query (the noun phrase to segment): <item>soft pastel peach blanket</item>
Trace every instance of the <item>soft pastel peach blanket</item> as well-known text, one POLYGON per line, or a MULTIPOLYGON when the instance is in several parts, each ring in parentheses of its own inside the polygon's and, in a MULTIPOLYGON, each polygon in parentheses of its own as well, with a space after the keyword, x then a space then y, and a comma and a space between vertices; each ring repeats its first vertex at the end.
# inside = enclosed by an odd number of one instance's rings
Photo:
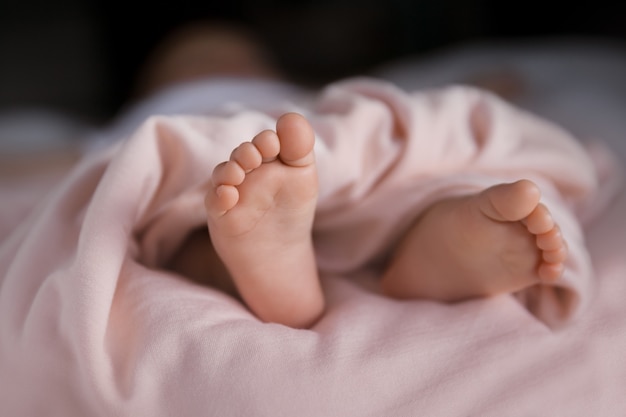
POLYGON ((263 111, 251 109, 203 117, 178 116, 150 118, 127 140, 85 160, 0 246, 0 416, 475 416, 614 416, 626 414, 626 302, 626 226, 623 220, 626 194, 611 200, 617 179, 611 159, 602 151, 588 152, 561 128, 513 108, 493 96, 462 87, 407 94, 388 84, 362 79, 332 85, 308 105, 282 104, 263 111), (162 269, 188 232, 204 225, 203 198, 209 173, 237 145, 263 129, 274 127, 276 117, 284 111, 299 111, 308 117, 316 130, 321 194, 314 235, 328 310, 311 330, 298 330, 259 321, 235 299, 162 269), (378 266, 419 211, 437 198, 475 191, 491 184, 522 178, 532 178, 544 188, 544 202, 549 205, 569 242, 571 254, 564 277, 553 286, 536 286, 520 294, 446 304, 426 300, 396 301, 377 293, 378 266))

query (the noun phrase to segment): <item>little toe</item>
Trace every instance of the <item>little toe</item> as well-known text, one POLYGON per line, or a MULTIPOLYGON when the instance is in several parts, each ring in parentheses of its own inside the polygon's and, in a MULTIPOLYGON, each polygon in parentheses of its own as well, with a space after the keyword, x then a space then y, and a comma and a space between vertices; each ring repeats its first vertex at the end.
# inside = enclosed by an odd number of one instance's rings
POLYGON ((223 184, 230 185, 239 185, 244 181, 245 177, 245 170, 235 161, 230 160, 219 164, 214 168, 212 176, 212 181, 214 185, 218 186, 223 184))
POLYGON ((538 271, 538 275, 540 280, 550 282, 555 281, 560 278, 564 271, 564 267, 562 263, 544 263, 539 266, 538 271))
POLYGON ((313 151, 315 139, 315 135, 313 129, 309 123, 302 115, 295 113, 287 113, 279 118, 276 125, 276 131, 280 141, 280 158, 282 162, 288 165, 297 167, 311 165, 314 161, 314 156, 313 151))
POLYGON ((230 157, 231 160, 237 162, 239 165, 246 173, 252 170, 257 168, 261 165, 263 158, 260 152, 256 146, 250 142, 245 142, 233 150, 230 157))
POLYGON ((276 133, 270 130, 264 130, 255 136, 252 141, 252 144, 256 147, 260 154, 263 162, 268 162, 276 159, 280 151, 280 142, 276 133))
POLYGON ((529 232, 536 235, 543 234, 548 232, 555 227, 554 221, 551 214, 545 205, 539 203, 536 208, 529 215, 524 222, 529 232))
POLYGON ((239 199, 239 193, 236 187, 231 185, 221 185, 209 191, 205 198, 205 207, 209 215, 216 217, 220 217, 235 206, 239 199))

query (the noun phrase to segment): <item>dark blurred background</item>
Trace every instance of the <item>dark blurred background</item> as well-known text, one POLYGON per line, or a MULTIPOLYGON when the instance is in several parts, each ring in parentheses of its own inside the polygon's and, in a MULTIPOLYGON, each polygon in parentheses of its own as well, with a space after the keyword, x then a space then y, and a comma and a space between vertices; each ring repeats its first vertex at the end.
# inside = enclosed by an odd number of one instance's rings
POLYGON ((267 45, 284 71, 295 81, 311 85, 321 84, 352 74, 365 72, 383 62, 406 56, 418 56, 461 43, 485 40, 503 40, 576 35, 626 40, 626 16, 619 1, 599 0, 592 2, 562 2, 530 0, 511 2, 496 0, 319 0, 299 1, 269 0, 211 1, 177 0, 166 3, 125 0, 0 0, 0 111, 17 107, 50 107, 82 117, 90 123, 102 123, 114 115, 127 100, 139 68, 152 48, 171 30, 187 22, 199 19, 214 19, 241 22, 253 30, 267 45))

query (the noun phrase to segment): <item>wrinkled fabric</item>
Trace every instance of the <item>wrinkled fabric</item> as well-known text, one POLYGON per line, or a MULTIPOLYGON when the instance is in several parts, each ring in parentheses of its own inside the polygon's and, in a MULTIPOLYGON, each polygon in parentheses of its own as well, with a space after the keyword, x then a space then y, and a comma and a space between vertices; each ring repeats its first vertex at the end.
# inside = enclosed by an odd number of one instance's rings
POLYGON ((381 415, 604 415, 620 405, 626 373, 621 353, 626 345, 626 308, 618 294, 626 292, 626 264, 618 249, 626 244, 626 230, 618 210, 603 194, 605 180, 617 175, 607 155, 601 170, 590 153, 563 129, 478 90, 459 86, 409 94, 381 81, 358 79, 329 86, 314 100, 196 116, 157 116, 149 118, 126 140, 93 155, 76 168, 0 247, 0 416, 256 415, 260 416, 381 415), (203 202, 210 171, 238 145, 264 129, 273 129, 278 115, 293 110, 307 116, 315 130, 320 196, 313 233, 328 310, 312 329, 298 330, 260 321, 235 299, 163 269, 189 232, 206 224, 203 202), (376 289, 380 265, 419 212, 438 199, 473 192, 494 184, 524 178, 537 182, 570 248, 564 276, 554 284, 534 286, 517 294, 446 304, 425 300, 399 301, 383 297, 376 289))

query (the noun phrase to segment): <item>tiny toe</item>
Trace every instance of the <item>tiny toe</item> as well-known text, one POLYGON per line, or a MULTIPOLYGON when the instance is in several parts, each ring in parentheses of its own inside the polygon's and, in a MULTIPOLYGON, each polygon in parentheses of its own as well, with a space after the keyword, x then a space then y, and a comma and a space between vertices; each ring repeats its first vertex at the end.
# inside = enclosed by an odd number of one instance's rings
POLYGON ((270 130, 264 130, 255 136, 252 141, 252 144, 256 147, 260 154, 263 162, 267 162, 276 159, 280 151, 280 142, 276 133, 270 130))
POLYGON ((559 226, 556 226, 546 233, 538 234, 536 238, 536 243, 539 249, 546 251, 554 250, 558 249, 563 246, 564 242, 559 226))
POLYGON ((547 251, 543 251, 543 260, 548 263, 560 263, 564 262, 567 257, 567 249, 564 245, 561 248, 553 250, 547 251))
POLYGON ((539 266, 538 273, 539 278, 543 281, 552 282, 550 281, 555 281, 560 278, 564 271, 564 267, 562 263, 544 263, 539 266))
POLYGON ((239 185, 244 181, 245 177, 245 171, 237 162, 230 160, 217 165, 215 168, 212 175, 212 181, 214 185, 218 186, 223 184, 230 185, 239 185))
POLYGON ((208 213, 215 217, 219 217, 235 206, 239 199, 239 193, 236 187, 231 185, 219 185, 218 187, 208 192, 205 201, 205 206, 208 213))
POLYGON ((555 225, 552 216, 547 208, 542 204, 538 204, 536 208, 530 214, 525 220, 526 227, 530 233, 537 235, 546 233, 553 229, 555 225))
POLYGON ((233 150, 231 154, 230 159, 238 163, 245 172, 248 172, 260 166, 262 162, 262 156, 260 152, 256 146, 250 142, 245 142, 233 150))

